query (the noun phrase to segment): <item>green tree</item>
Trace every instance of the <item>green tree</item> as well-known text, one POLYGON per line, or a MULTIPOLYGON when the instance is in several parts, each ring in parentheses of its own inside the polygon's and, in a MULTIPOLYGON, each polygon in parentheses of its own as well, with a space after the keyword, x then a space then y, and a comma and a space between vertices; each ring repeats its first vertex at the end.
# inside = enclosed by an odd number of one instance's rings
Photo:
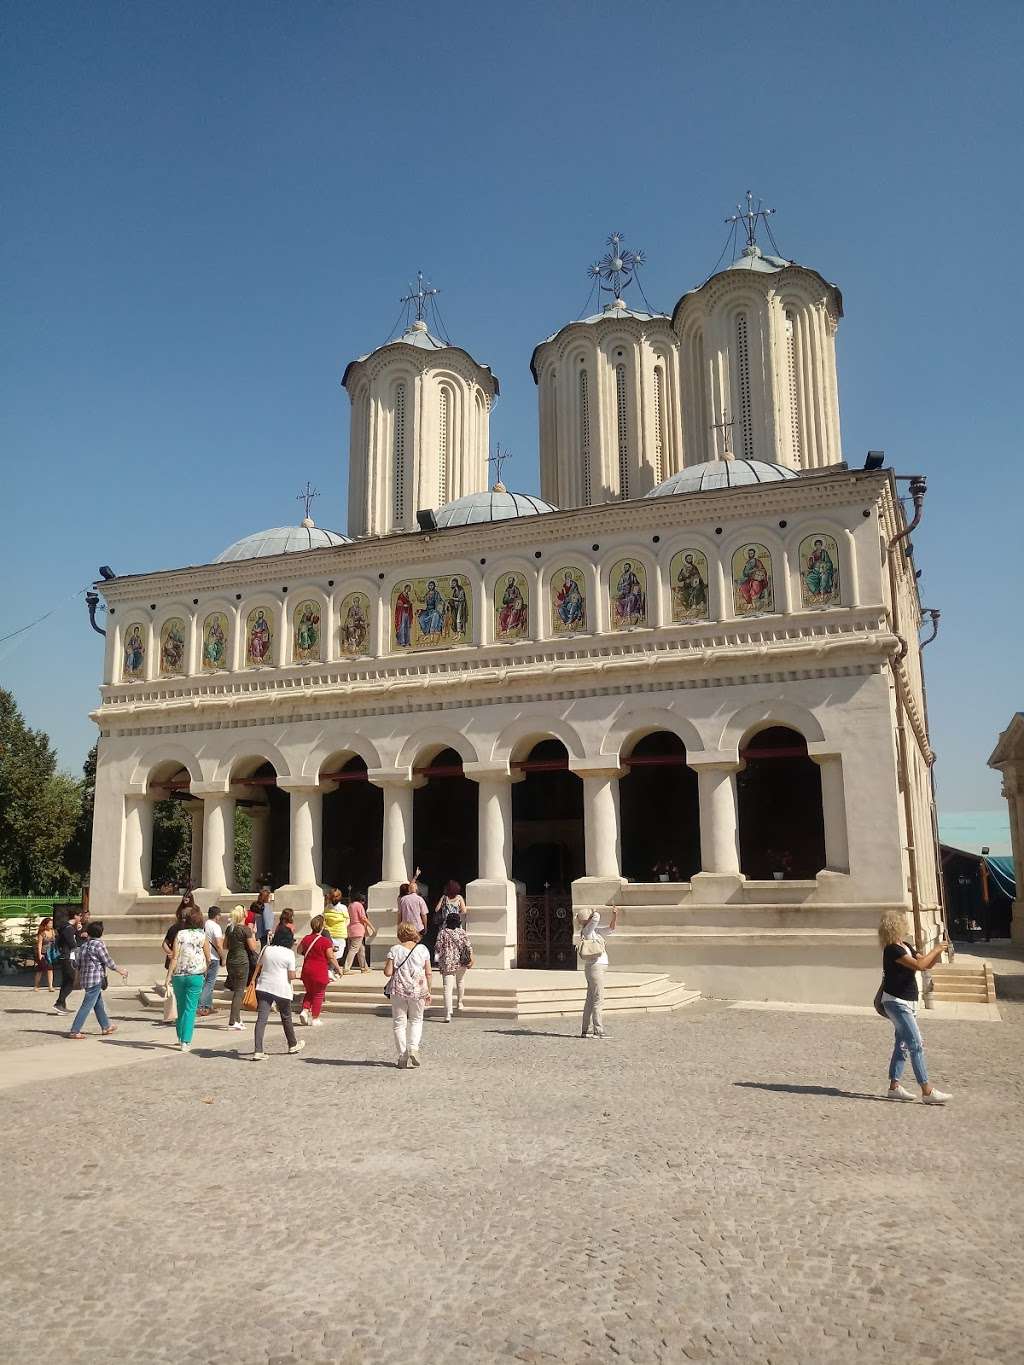
POLYGON ((236 802, 234 818, 234 851, 235 885, 246 890, 252 887, 251 848, 251 821, 236 802))
POLYGON ((179 800, 168 799, 154 803, 154 811, 152 855, 152 881, 157 886, 171 881, 176 887, 188 883, 191 873, 191 843, 192 823, 184 803, 179 800))
POLYGON ((27 727, 11 692, 0 688, 0 885, 8 894, 51 893, 66 895, 77 889, 77 880, 64 863, 63 855, 75 829, 81 807, 80 783, 66 774, 57 771, 57 758, 46 733, 27 727))
POLYGON ((83 885, 89 881, 94 810, 97 757, 98 744, 94 744, 87 755, 83 768, 83 774, 80 784, 80 807, 76 825, 64 854, 64 862, 70 872, 76 876, 83 885))

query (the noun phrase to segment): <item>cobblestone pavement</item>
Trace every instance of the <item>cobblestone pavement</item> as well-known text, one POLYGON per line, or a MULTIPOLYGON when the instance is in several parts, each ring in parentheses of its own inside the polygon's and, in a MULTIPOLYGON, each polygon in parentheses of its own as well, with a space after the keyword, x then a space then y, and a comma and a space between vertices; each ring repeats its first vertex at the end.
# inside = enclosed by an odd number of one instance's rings
POLYGON ((4 1227, 0 1256, 0 1357, 9 1365, 228 1361, 272 1365, 482 1362, 682 1362, 1011 1361, 1024 1359, 1021 1249, 1024 1003, 1004 1003, 1002 1024, 923 1020, 933 1078, 957 1093, 947 1109, 882 1102, 890 1031, 876 1018, 756 1012, 704 1001, 665 1018, 611 1019, 609 1040, 581 1042, 571 1021, 428 1023, 419 1072, 394 1069, 388 1019, 341 1018, 304 1033, 307 1051, 289 1058, 276 1021, 268 1034, 273 1055, 260 1066, 234 1054, 253 1043, 216 1023, 201 1028, 190 1056, 169 1050, 170 1032, 125 999, 113 1001, 121 1031, 109 1041, 56 1042, 61 1023, 29 989, 0 989, 0 1043, 81 1049, 83 1073, 59 1082, 22 1085, 0 1092, 4 1227), (153 1052, 144 1063, 90 1073, 87 1050, 115 1047, 153 1052))

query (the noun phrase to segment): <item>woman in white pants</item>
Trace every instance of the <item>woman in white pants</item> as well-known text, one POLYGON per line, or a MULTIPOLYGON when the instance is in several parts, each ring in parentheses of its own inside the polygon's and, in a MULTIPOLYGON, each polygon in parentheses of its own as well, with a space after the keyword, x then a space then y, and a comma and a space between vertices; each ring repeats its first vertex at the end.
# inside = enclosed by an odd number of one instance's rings
MULTIPOLYGON (((587 994, 583 1011, 581 1036, 585 1038, 589 1036, 592 1024, 594 1037, 605 1037, 602 1014, 604 973, 609 961, 600 929, 600 912, 596 908, 590 911, 581 911, 576 914, 576 923, 579 930, 578 951, 587 981, 587 994)), ((608 932, 614 932, 617 926, 618 906, 612 909, 608 932)))
POLYGON ((467 970, 474 965, 472 948, 465 929, 461 927, 461 917, 458 910, 449 912, 443 925, 438 934, 435 952, 435 960, 442 975, 444 996, 445 1022, 452 1023, 453 1003, 460 1013, 464 1006, 464 979, 467 970))
POLYGON ((419 1049, 422 1033, 424 1010, 430 1003, 431 969, 428 950, 420 942, 420 935, 413 924, 402 922, 398 927, 396 945, 389 950, 383 970, 389 981, 388 991, 391 1004, 395 1041, 398 1054, 398 1068, 420 1067, 419 1049))

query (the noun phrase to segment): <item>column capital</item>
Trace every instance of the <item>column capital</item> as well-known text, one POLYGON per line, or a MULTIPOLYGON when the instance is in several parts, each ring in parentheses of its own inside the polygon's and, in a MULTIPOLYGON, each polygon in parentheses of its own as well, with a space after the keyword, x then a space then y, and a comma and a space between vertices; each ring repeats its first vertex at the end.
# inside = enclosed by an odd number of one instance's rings
POLYGON ((508 760, 503 763, 463 762, 463 775, 469 779, 478 782, 492 781, 497 782, 511 782, 520 779, 524 774, 511 772, 508 760))
POLYGON ((583 779, 589 778, 606 780, 624 775, 628 770, 625 766, 609 762, 608 756, 602 756, 597 758, 569 759, 569 770, 583 779))
POLYGON ((423 783, 424 779, 414 777, 412 767, 384 768, 367 769, 367 778, 372 784, 384 788, 392 787, 403 788, 412 788, 423 783))
POLYGON ((694 751, 686 750, 686 765, 698 772, 702 770, 739 771, 743 765, 737 750, 708 750, 694 751))
POLYGON ((190 794, 196 798, 203 799, 210 797, 230 796, 230 781, 226 778, 219 781, 212 781, 199 783, 193 782, 190 787, 190 794))
POLYGON ((307 778, 286 778, 278 777, 276 783, 277 789, 291 794, 302 795, 302 794, 311 795, 322 791, 318 781, 307 778))
POLYGON ((808 758, 820 765, 827 763, 832 760, 841 760, 842 756, 841 750, 831 741, 812 741, 807 743, 808 758))

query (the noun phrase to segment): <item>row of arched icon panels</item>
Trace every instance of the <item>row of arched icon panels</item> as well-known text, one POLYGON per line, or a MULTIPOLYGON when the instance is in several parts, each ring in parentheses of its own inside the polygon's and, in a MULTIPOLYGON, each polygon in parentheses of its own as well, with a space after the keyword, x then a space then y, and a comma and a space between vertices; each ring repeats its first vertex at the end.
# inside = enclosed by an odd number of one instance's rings
MULTIPOLYGON (((395 583, 390 601, 389 649, 396 653, 456 647, 474 640, 474 590, 466 574, 431 578, 413 578, 395 583)), ((731 564, 732 611, 738 619, 777 611, 776 566, 772 552, 762 543, 744 543, 733 553, 731 564)), ((809 610, 841 604, 840 557, 836 539, 825 532, 806 536, 798 546, 801 607, 809 610)), ((708 556, 697 547, 680 549, 669 562, 671 624, 697 623, 712 619, 708 556)), ((597 627, 584 567, 569 563, 549 575, 549 632, 556 637, 584 633, 597 627)), ((648 625, 648 567, 636 556, 617 560, 607 572, 608 625, 611 630, 626 630, 648 625)), ((498 574, 493 591, 492 641, 506 643, 530 637, 531 585, 523 571, 498 574)), ((371 653, 371 602, 366 592, 350 592, 339 606, 339 652, 354 659, 371 653)), ((324 607, 320 601, 299 602, 292 613, 291 663, 321 662, 324 658, 324 607)), ((231 668, 230 623, 226 612, 212 611, 202 621, 198 668, 205 673, 231 668)), ((273 662, 275 622, 264 607, 256 607, 246 616, 243 667, 262 667, 273 662)), ((163 623, 158 638, 160 676, 180 676, 186 672, 188 623, 174 616, 163 623)), ((147 626, 141 622, 130 622, 123 633, 122 677, 128 681, 146 677, 147 626)))

